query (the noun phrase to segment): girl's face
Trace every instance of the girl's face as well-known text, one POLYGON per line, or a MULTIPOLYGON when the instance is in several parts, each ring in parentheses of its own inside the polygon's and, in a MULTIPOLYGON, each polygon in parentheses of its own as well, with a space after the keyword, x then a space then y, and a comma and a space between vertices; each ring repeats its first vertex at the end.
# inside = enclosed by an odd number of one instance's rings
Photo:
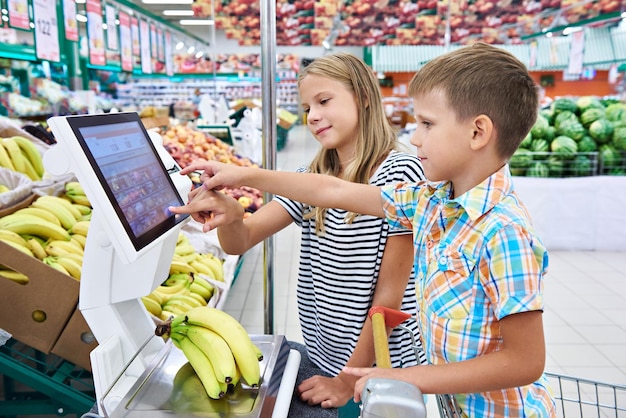
POLYGON ((458 120, 456 114, 448 104, 445 95, 440 91, 434 91, 429 93, 415 96, 413 102, 417 127, 411 138, 411 144, 417 147, 417 154, 421 161, 426 177, 432 181, 452 181, 453 185, 458 181, 462 181, 465 173, 467 173, 469 157, 472 153, 470 149, 470 142, 474 132, 471 121, 463 122, 458 120))
POLYGON ((333 79, 315 75, 307 75, 300 83, 299 91, 304 111, 307 115, 307 124, 310 131, 325 149, 336 149, 339 155, 353 156, 354 146, 358 133, 358 111, 354 94, 340 82, 333 79))

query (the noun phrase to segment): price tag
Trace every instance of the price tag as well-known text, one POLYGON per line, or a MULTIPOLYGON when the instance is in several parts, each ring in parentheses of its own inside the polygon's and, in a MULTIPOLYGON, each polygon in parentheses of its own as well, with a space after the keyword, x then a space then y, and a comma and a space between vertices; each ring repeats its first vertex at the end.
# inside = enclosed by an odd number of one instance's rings
POLYGON ((54 62, 60 62, 60 51, 56 2, 55 0, 36 0, 33 2, 34 8, 34 14, 36 54, 37 58, 54 62))

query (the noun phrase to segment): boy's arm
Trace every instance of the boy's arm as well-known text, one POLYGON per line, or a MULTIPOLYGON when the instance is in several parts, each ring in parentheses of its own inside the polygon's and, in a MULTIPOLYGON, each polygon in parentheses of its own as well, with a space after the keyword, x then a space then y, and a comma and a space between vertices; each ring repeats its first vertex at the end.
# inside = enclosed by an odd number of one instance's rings
POLYGON ((541 310, 508 315, 500 321, 500 326, 503 343, 501 350, 465 361, 440 365, 417 366, 403 369, 389 369, 371 368, 367 369, 345 368, 344 372, 362 377, 355 386, 354 398, 359 401, 367 379, 374 377, 383 377, 401 380, 414 384, 424 393, 475 393, 527 385, 539 379, 545 368, 545 345, 541 310))
POLYGON ((193 171, 203 171, 201 178, 205 188, 210 189, 220 189, 226 187, 235 187, 248 186, 314 206, 338 208, 363 214, 367 214, 383 218, 385 216, 379 187, 349 182, 330 176, 318 174, 283 172, 247 167, 241 167, 230 164, 225 164, 214 161, 199 161, 193 163, 182 170, 180 174, 187 174, 193 171))

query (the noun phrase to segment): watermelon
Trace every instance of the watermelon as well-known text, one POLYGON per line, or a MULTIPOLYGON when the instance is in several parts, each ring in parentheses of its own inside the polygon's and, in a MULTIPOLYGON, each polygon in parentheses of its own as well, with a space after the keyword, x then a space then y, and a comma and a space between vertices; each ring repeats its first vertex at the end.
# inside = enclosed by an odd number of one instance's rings
POLYGON ((613 170, 617 170, 622 169, 622 156, 613 146, 604 144, 600 147, 599 152, 599 156, 602 169, 602 174, 608 174, 613 170))
POLYGON ((542 139, 536 139, 531 142, 531 150, 535 153, 534 155, 535 159, 546 159, 550 150, 550 144, 546 140, 542 139))
POLYGON ((521 148, 529 148, 533 138, 531 133, 530 131, 522 141, 519 146, 521 148))
POLYGON ((620 103, 614 103, 607 106, 605 113, 607 119, 611 121, 615 121, 626 118, 626 104, 620 103))
POLYGON ((569 111, 573 113, 576 113, 578 109, 576 102, 572 99, 568 98, 558 98, 553 101, 551 105, 551 109, 556 116, 563 111, 569 111))
POLYGON ((548 119, 541 115, 538 115, 537 119, 530 132, 532 134, 532 138, 544 138, 547 130, 550 125, 548 119))
POLYGON ((549 170, 548 166, 544 162, 536 161, 531 164, 531 166, 527 169, 526 176, 531 177, 549 177, 549 170))
POLYGON ((590 124, 589 129, 589 133, 592 138, 599 144, 607 144, 611 140, 613 133, 614 128, 612 123, 606 119, 602 118, 597 120, 590 124))
POLYGON ((550 147, 551 151, 557 155, 560 158, 566 159, 573 158, 575 154, 578 150, 577 144, 575 140, 567 136, 561 135, 556 138, 551 142, 550 147))
POLYGON ((523 148, 518 148, 511 158, 509 162, 510 170, 511 174, 515 176, 522 176, 525 174, 526 170, 531 164, 533 160, 533 154, 531 150, 523 148))
POLYGON ((588 127, 594 121, 605 117, 605 113, 604 109, 591 108, 584 111, 581 115, 579 119, 583 126, 588 127))
POLYGON ((557 134, 569 137, 577 141, 581 139, 586 135, 586 131, 582 124, 577 121, 572 121, 568 120, 561 123, 560 127, 556 130, 557 134))
POLYGON ((601 101, 597 97, 591 96, 584 96, 577 98, 576 103, 578 110, 578 114, 582 114, 587 110, 592 108, 604 110, 604 106, 601 101))
POLYGON ((554 120, 553 126, 558 130, 560 128, 561 124, 565 123, 567 121, 578 122, 578 118, 575 113, 574 113, 570 111, 562 111, 561 113, 557 114, 554 120))
POLYGON ((550 109, 542 109, 539 111, 539 115, 543 117, 551 124, 555 115, 554 116, 554 112, 550 109))
POLYGON ((548 168, 549 176, 552 177, 563 177, 565 165, 564 161, 555 155, 550 155, 546 161, 546 164, 548 168))
POLYGON ((594 174, 594 165, 590 157, 580 154, 575 156, 573 160, 570 163, 570 171, 571 175, 579 177, 584 176, 590 176, 594 174))
POLYGON ((543 139, 544 139, 549 142, 550 142, 557 136, 556 133, 556 128, 553 126, 549 126, 546 131, 543 139))
POLYGON ((614 129, 613 137, 611 142, 613 146, 614 146, 616 150, 626 151, 626 126, 619 126, 614 129))
POLYGON ((597 151, 598 147, 598 146, 595 140, 591 137, 587 135, 586 135, 579 141, 578 142, 578 151, 581 152, 592 152, 597 151))

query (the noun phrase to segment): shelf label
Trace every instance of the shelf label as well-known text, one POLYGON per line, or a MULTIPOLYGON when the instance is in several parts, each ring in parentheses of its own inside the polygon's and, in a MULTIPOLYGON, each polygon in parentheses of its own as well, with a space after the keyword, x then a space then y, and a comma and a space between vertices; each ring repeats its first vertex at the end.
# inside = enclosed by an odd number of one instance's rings
POLYGON ((7 5, 9 17, 9 25, 11 28, 18 29, 31 30, 30 24, 28 0, 7 0, 7 5))
POLYGON ((34 0, 35 37, 36 53, 37 58, 54 62, 60 62, 60 50, 57 15, 56 0, 34 0))

